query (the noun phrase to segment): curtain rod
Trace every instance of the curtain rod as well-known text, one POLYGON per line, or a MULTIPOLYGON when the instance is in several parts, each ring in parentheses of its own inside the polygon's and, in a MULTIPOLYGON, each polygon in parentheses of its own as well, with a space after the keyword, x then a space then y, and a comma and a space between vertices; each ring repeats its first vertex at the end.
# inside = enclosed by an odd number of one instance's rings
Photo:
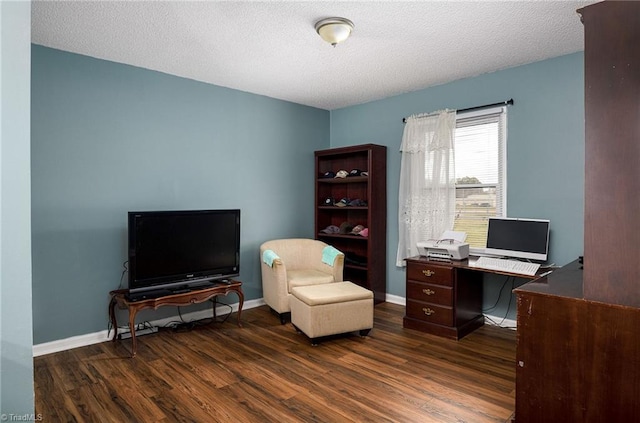
MULTIPOLYGON (((513 99, 510 99, 505 101, 497 103, 490 104, 463 109, 457 110, 456 113, 468 112, 473 111, 489 108, 501 106, 511 105, 515 104, 513 99)), ((402 120, 404 124, 405 123, 407 118, 403 118, 402 120)))

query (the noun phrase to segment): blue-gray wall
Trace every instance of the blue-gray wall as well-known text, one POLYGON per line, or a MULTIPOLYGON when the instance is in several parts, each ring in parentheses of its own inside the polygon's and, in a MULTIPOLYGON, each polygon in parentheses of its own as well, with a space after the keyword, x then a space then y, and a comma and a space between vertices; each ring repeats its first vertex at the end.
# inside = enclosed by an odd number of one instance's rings
MULTIPOLYGON (((329 111, 322 110, 124 65, 34 45, 32 49, 32 164, 33 304, 34 344, 102 331, 107 328, 108 292, 119 287, 123 262, 127 259, 126 220, 128 210, 209 209, 241 208, 241 273, 246 299, 262 298, 258 248, 265 240, 281 237, 313 237, 313 184, 314 150, 329 148, 329 111)), ((165 313, 177 314, 175 310, 158 310, 165 313)))
POLYGON ((20 417, 34 412, 34 405, 32 341, 32 301, 31 267, 29 138, 30 118, 29 93, 30 89, 30 2, 0 2, 0 203, 0 408, 2 420, 13 420, 11 415, 20 417))
MULTIPOLYGON (((578 53, 330 112, 34 45, 32 49, 32 166, 33 312, 35 344, 105 330, 108 291, 119 286, 122 264, 126 259, 126 211, 136 209, 242 208, 242 238, 241 275, 248 300, 262 297, 257 252, 259 244, 267 239, 292 236, 313 236, 313 150, 373 142, 388 146, 388 294, 405 297, 404 270, 396 268, 398 179, 400 166, 399 148, 404 116, 446 108, 464 108, 513 98, 516 102, 508 111, 508 210, 511 216, 548 218, 552 220, 551 260, 560 266, 582 254, 584 149, 583 54, 578 53)), ((485 307, 492 306, 503 280, 488 280, 485 284, 485 307)), ((505 292, 499 305, 491 314, 506 314, 510 296, 505 292)), ((514 318, 515 303, 507 316, 514 318)))
MULTIPOLYGON (((514 217, 546 218, 551 220, 550 260, 558 265, 566 264, 583 253, 584 149, 584 93, 583 52, 505 70, 356 106, 331 111, 331 148, 366 143, 374 143, 388 146, 388 222, 387 293, 405 297, 405 270, 395 266, 398 237, 398 190, 401 157, 399 151, 403 129, 402 118, 412 114, 430 112, 446 108, 460 109, 498 102, 513 98, 516 103, 508 108, 507 197, 508 215, 514 217)), ((494 305, 503 282, 501 278, 488 278, 485 282, 485 309, 494 305)), ((512 287, 510 282, 505 288, 500 305, 489 314, 505 316, 510 298, 507 289, 512 287)), ((515 303, 512 302, 508 318, 515 318, 515 303)))

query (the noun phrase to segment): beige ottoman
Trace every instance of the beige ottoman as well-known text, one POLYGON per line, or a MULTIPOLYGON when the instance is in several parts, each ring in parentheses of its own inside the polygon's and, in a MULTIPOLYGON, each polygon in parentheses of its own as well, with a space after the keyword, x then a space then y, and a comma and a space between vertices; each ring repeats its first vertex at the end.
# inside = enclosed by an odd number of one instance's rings
POLYGON ((295 287, 291 290, 292 296, 290 300, 292 324, 310 338, 313 345, 317 345, 317 338, 360 330, 360 336, 366 336, 373 327, 373 292, 347 281, 315 285, 295 287))

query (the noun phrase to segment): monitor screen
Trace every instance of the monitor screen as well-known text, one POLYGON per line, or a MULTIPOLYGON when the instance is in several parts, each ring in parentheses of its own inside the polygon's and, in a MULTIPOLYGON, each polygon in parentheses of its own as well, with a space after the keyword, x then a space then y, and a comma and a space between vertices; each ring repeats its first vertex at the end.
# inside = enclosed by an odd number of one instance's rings
POLYGON ((187 285, 197 282, 231 277, 239 275, 240 225, 240 210, 192 210, 188 211, 165 211, 129 212, 129 288, 131 292, 153 288, 166 288, 175 285, 187 285))
POLYGON ((548 254, 548 247, 550 227, 550 221, 541 219, 503 218, 490 218, 488 226, 487 241, 485 253, 489 254, 510 257, 514 257, 542 261, 546 261, 548 254))

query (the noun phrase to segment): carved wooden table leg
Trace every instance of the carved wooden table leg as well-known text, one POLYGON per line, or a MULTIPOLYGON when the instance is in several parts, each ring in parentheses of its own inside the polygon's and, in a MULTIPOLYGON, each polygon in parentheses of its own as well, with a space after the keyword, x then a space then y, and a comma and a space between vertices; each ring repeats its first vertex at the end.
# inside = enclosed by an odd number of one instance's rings
POLYGON ((213 322, 216 322, 217 320, 217 296, 214 296, 211 301, 212 301, 213 305, 213 322))
POLYGON ((131 351, 131 357, 134 358, 136 354, 137 350, 136 338, 135 327, 135 317, 137 312, 137 308, 135 307, 130 307, 129 314, 129 326, 131 337, 132 344, 131 351))
POLYGON ((117 338, 117 333, 118 329, 116 316, 115 313, 115 307, 117 303, 117 299, 116 299, 115 295, 112 295, 110 302, 109 309, 109 314, 111 325, 114 331, 114 336, 113 334, 112 342, 115 342, 117 338))
POLYGON ((237 316, 238 326, 242 328, 241 317, 241 313, 244 301, 244 295, 242 290, 239 286, 236 291, 239 299, 239 302, 237 316))

